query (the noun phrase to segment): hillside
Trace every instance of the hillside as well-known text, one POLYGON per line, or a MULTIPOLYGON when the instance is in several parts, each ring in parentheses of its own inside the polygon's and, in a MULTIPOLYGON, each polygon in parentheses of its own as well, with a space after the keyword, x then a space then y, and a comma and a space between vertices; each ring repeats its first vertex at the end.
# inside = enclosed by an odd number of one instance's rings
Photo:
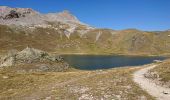
POLYGON ((15 49, 20 50, 28 46, 40 49, 51 52, 59 53, 63 54, 68 53, 76 53, 99 54, 114 54, 137 55, 166 55, 170 53, 169 48, 170 50, 170 41, 169 37, 170 31, 156 32, 147 32, 134 29, 120 30, 120 31, 108 29, 100 29, 92 27, 81 22, 73 15, 67 11, 64 11, 60 13, 41 14, 38 12, 28 8, 11 8, 2 6, 0 8, 5 13, 0 13, 0 52, 3 53, 8 51, 6 50, 15 49))

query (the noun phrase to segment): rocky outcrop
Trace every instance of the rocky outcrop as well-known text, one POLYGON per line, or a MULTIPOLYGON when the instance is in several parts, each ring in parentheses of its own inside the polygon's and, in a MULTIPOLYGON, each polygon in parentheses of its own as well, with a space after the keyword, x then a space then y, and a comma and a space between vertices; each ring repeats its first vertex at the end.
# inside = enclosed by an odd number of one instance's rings
POLYGON ((65 62, 64 61, 62 57, 61 56, 49 54, 43 51, 36 49, 27 47, 23 50, 19 52, 13 51, 9 52, 6 56, 1 57, 1 60, 0 67, 7 67, 12 66, 10 67, 15 68, 19 70, 30 71, 30 70, 33 71, 63 71, 69 68, 69 65, 65 62))
POLYGON ((20 17, 20 13, 15 12, 17 11, 11 10, 9 14, 5 16, 4 20, 5 19, 6 19, 19 18, 20 17))

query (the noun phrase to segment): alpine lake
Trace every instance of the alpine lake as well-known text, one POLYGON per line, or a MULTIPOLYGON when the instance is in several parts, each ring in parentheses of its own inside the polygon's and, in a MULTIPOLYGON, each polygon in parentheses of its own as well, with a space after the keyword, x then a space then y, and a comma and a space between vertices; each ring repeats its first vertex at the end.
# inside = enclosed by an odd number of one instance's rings
POLYGON ((77 69, 86 70, 91 70, 106 69, 120 67, 132 66, 136 66, 148 64, 152 63, 156 60, 162 60, 166 59, 166 57, 154 56, 149 57, 141 56, 128 56, 112 55, 62 55, 62 56, 64 59, 66 61, 72 66, 77 69))

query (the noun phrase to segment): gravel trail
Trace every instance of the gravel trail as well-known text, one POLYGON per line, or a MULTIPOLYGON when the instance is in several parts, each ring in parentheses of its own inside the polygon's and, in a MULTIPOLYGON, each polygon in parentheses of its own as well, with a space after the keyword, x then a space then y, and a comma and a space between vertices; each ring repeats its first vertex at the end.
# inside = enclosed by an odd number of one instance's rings
POLYGON ((136 83, 139 84, 140 87, 145 90, 151 95, 154 97, 156 97, 157 100, 170 100, 170 88, 166 88, 155 84, 155 83, 148 79, 144 77, 145 72, 146 73, 151 69, 157 66, 155 65, 151 65, 148 67, 135 72, 133 76, 135 77, 133 78, 136 83))

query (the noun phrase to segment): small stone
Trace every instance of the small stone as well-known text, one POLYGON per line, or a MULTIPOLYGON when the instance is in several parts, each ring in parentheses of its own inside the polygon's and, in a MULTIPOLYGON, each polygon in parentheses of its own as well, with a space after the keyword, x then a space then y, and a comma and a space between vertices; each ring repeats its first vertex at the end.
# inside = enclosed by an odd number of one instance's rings
POLYGON ((168 94, 168 92, 164 91, 163 90, 163 94, 168 94))
POLYGON ((42 64, 44 65, 40 65, 39 69, 43 71, 45 71, 49 70, 48 65, 42 64))
POLYGON ((51 97, 46 97, 45 100, 51 100, 51 97))
POLYGON ((8 89, 8 91, 12 91, 14 89, 8 89))
POLYGON ((2 78, 6 79, 10 77, 7 76, 3 76, 2 78))

